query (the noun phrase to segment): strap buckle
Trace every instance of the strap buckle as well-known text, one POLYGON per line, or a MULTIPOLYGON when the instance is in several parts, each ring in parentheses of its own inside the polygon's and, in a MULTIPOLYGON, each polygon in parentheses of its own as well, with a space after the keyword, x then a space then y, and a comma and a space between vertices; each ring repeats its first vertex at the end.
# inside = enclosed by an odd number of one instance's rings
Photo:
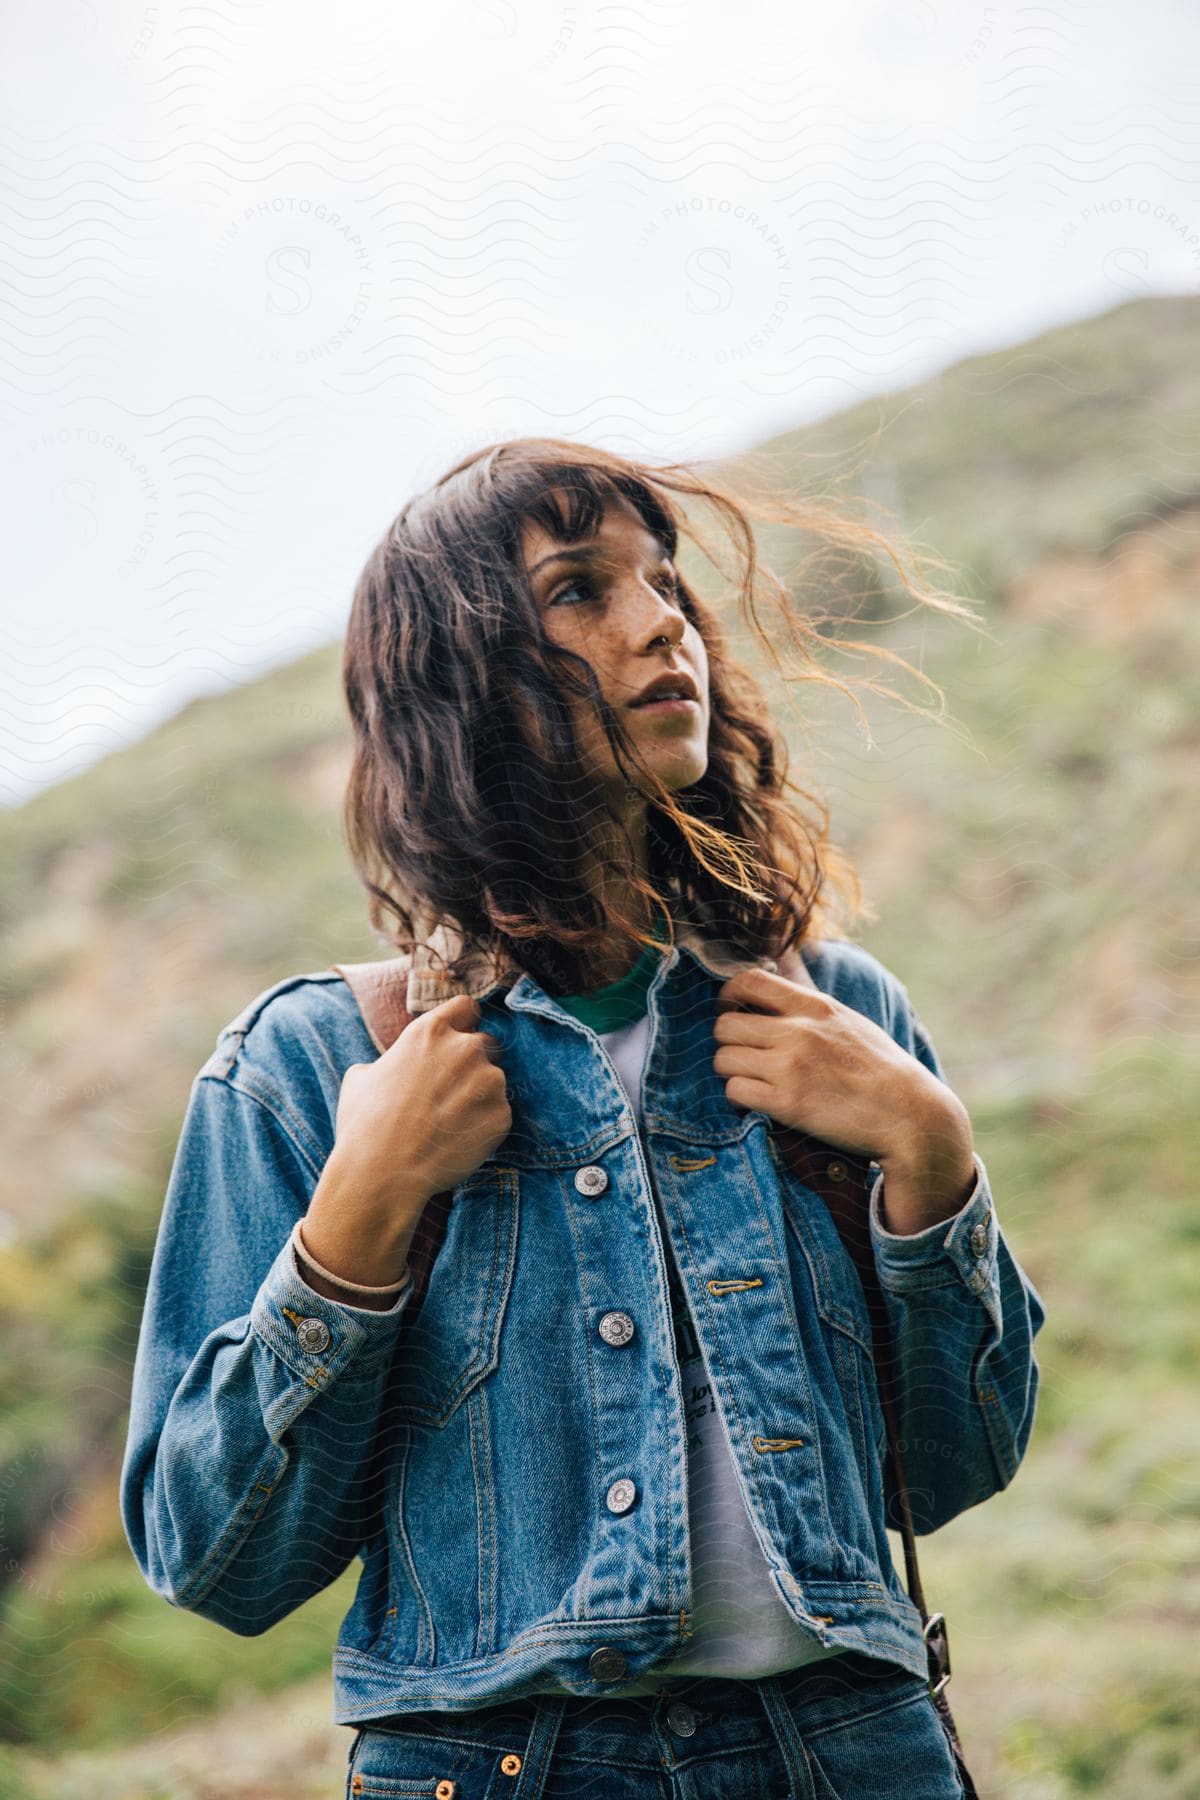
POLYGON ((951 1677, 951 1667, 948 1634, 944 1613, 935 1612, 926 1619, 922 1633, 926 1646, 929 1669, 929 1692, 935 1699, 945 1688, 951 1677))

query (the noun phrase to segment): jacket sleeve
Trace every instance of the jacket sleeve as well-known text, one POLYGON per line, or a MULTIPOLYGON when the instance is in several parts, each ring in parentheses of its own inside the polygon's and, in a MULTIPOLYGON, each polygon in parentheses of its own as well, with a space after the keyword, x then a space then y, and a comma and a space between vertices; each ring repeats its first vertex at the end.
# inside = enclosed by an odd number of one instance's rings
MULTIPOLYGON (((985 1164, 976 1153, 974 1187, 958 1213, 912 1235, 895 1235, 882 1223, 883 1171, 872 1182, 869 1211, 872 1251, 890 1323, 892 1357, 889 1382, 901 1434, 899 1444, 915 1533, 928 1534, 1009 1484, 1023 1458, 1033 1426, 1040 1375, 1032 1344, 1046 1317, 1042 1299, 1012 1253, 999 1224, 985 1164)), ((903 1001, 892 1032, 938 1079, 947 1080, 933 1044, 902 989, 903 1001)), ((885 1466, 886 1515, 889 1526, 899 1530, 900 1517, 889 1465, 885 1466)))
POLYGON ((370 1454, 392 1351, 411 1288, 385 1313, 333 1302, 315 1293, 300 1276, 288 1241, 295 1220, 305 1212, 320 1173, 303 1129, 288 1129, 286 1100, 257 1079, 255 1093, 202 1070, 193 1083, 157 1235, 135 1360, 127 1441, 120 1479, 120 1508, 127 1540, 149 1586, 172 1605, 198 1613, 242 1636, 259 1635, 337 1578, 371 1532, 370 1454))

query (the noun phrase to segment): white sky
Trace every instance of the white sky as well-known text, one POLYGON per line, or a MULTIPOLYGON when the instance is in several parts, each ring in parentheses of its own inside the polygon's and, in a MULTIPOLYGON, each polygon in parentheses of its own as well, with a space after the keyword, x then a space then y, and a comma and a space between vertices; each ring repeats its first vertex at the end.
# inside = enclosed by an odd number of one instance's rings
POLYGON ((8 0, 0 84, 0 374, 7 649, 0 666, 0 804, 14 804, 140 735, 196 693, 219 691, 342 632, 358 569, 405 498, 478 443, 545 432, 665 459, 719 453, 1138 295, 1200 288, 1200 144, 1193 83, 1200 32, 1192 0, 1059 0, 1050 7, 957 0, 833 1, 816 8, 760 0, 516 1, 242 0, 150 6, 127 0, 8 0))

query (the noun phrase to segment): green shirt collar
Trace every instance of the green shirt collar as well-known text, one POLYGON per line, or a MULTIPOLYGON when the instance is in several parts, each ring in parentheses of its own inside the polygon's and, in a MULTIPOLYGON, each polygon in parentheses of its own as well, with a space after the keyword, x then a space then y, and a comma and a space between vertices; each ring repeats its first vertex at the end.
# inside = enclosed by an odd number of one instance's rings
MULTIPOLYGON (((631 1024, 647 1012, 646 996, 650 985, 662 959, 662 951, 655 945, 647 945, 629 972, 616 981, 582 994, 556 998, 556 1003, 570 1015, 599 1033, 606 1033, 631 1024)), ((654 934, 659 940, 666 938, 660 922, 656 922, 654 934)))

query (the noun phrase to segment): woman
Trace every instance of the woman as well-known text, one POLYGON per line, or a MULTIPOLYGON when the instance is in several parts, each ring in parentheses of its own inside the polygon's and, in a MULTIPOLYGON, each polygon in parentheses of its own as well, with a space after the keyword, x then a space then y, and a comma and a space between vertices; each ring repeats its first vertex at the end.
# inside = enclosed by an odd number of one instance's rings
MULTIPOLYGON (((156 1592, 245 1636, 265 1631, 362 1556, 363 1574, 334 1656, 335 1720, 355 1727, 347 1792, 450 1796, 806 1796, 952 1796, 963 1791, 929 1687, 920 1616, 894 1569, 886 1533, 893 1499, 865 1295, 821 1188, 864 1177, 855 1216, 886 1296, 914 1528, 927 1532, 1009 1484, 1035 1418, 1042 1302, 1003 1240, 969 1122, 898 979, 829 923, 858 905, 854 871, 785 791, 784 751, 759 695, 675 561, 681 533, 703 540, 683 500, 717 509, 740 559, 740 599, 756 625, 760 569, 745 508, 686 468, 657 469, 557 440, 520 440, 471 456, 400 514, 364 569, 350 619, 343 670, 355 738, 346 827, 375 926, 413 957, 404 988, 408 1027, 381 1045, 336 968, 277 982, 225 1028, 193 1087, 159 1230, 136 1365, 121 1507, 131 1548, 156 1592), (791 1133, 824 1159, 810 1180, 778 1148, 791 1133)), ((784 513, 840 559, 881 540, 829 513, 784 513)), ((784 622, 818 680, 812 629, 773 585, 784 622)), ((912 583, 916 599, 962 611, 912 583)))

